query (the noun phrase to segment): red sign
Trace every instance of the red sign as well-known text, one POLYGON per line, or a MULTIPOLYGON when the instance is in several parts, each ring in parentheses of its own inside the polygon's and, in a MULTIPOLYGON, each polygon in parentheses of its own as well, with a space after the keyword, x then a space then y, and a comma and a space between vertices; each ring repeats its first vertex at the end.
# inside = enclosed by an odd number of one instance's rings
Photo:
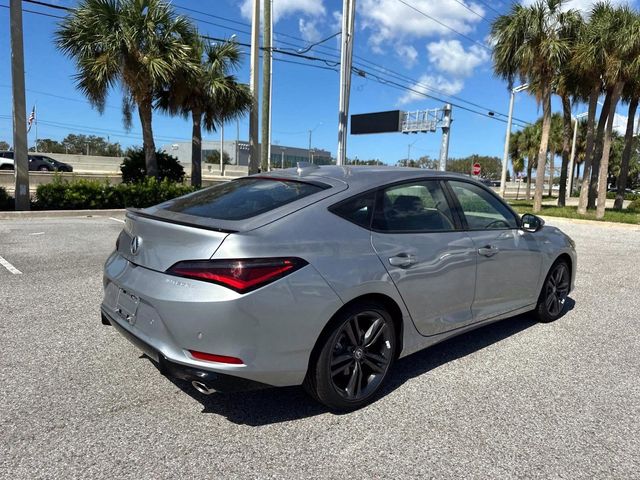
POLYGON ((478 163, 474 163, 473 165, 473 169, 472 171, 473 175, 478 176, 480 175, 481 171, 481 165, 478 163))

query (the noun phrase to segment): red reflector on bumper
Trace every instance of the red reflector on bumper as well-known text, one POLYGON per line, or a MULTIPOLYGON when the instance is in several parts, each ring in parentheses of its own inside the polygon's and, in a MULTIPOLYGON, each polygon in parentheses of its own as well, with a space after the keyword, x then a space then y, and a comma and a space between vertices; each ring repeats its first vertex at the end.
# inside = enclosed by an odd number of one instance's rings
POLYGON ((200 360, 222 363, 240 365, 244 363, 241 359, 235 357, 220 355, 212 354, 203 352, 193 351, 189 351, 193 358, 200 360))

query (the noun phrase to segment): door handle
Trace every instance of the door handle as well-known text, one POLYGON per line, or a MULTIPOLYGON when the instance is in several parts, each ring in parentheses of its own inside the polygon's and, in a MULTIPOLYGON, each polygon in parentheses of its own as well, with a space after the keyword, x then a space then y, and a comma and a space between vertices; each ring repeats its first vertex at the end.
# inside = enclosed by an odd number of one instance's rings
POLYGON ((416 258, 413 254, 401 253, 388 259, 390 265, 405 268, 410 266, 416 263, 416 258))
POLYGON ((488 257, 491 257, 499 253, 499 248, 493 245, 486 245, 486 246, 479 248, 478 249, 478 254, 488 257))

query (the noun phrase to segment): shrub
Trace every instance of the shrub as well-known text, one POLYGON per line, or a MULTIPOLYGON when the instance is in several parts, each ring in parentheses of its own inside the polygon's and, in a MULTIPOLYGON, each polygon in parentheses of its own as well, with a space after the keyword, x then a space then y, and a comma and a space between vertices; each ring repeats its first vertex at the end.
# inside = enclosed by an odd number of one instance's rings
MULTIPOLYGON (((122 174, 122 181, 125 183, 139 182, 147 178, 146 173, 145 155, 142 148, 130 148, 125 152, 125 157, 120 167, 122 174)), ((174 182, 183 182, 185 175, 184 169, 177 159, 178 158, 161 151, 156 151, 156 157, 158 164, 159 178, 168 180, 174 182)))
POLYGON ((14 199, 11 197, 9 195, 4 187, 0 187, 0 210, 13 210, 14 206, 14 199))
POLYGON ((627 210, 629 212, 639 213, 640 215, 640 198, 634 200, 628 205, 627 210))
POLYGON ((193 187, 172 182, 166 179, 159 181, 154 178, 146 178, 142 181, 137 183, 126 183, 114 185, 106 181, 76 179, 69 181, 57 175, 51 184, 38 185, 36 193, 36 201, 34 207, 38 209, 103 209, 132 207, 145 208, 194 191, 193 187))

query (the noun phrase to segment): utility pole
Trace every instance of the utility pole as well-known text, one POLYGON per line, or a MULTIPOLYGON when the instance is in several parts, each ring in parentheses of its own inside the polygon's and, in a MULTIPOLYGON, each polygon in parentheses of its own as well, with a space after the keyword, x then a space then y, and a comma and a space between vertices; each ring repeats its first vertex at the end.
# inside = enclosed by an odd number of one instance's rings
POLYGON ((343 0, 342 32, 341 39, 340 89, 339 102, 338 152, 337 153, 337 165, 341 165, 345 164, 346 156, 347 132, 347 126, 348 120, 352 62, 354 32, 355 10, 356 0, 343 0))
POLYGON ((260 165, 260 161, 258 153, 258 132, 259 128, 258 113, 259 92, 257 80, 259 65, 259 24, 260 15, 259 0, 253 0, 251 35, 251 54, 250 77, 250 89, 253 97, 250 111, 249 128, 249 140, 250 154, 248 170, 249 175, 258 173, 260 165))
POLYGON ((450 128, 452 120, 452 107, 450 104, 446 104, 444 108, 444 114, 442 127, 442 139, 439 160, 439 171, 446 171, 446 166, 448 158, 449 141, 450 133, 450 128))
POLYGON ((573 136, 572 141, 572 145, 568 170, 569 174, 568 181, 568 187, 566 193, 566 198, 570 198, 572 193, 574 180, 574 169, 575 155, 577 135, 578 123, 578 117, 572 117, 574 124, 573 136))
POLYGON ((224 121, 221 122, 220 137, 220 176, 224 176, 225 172, 224 171, 224 121))
POLYGON ((270 147, 271 89, 271 59, 272 55, 271 22, 272 13, 271 0, 264 0, 263 25, 263 66, 262 77, 263 81, 262 88, 262 127, 261 150, 261 166, 268 171, 270 164, 270 147))
POLYGON ((237 119, 236 124, 236 135, 235 156, 235 163, 238 167, 240 165, 239 160, 239 140, 240 136, 239 119, 237 119))
POLYGON ((26 124, 26 110, 24 66, 22 7, 22 0, 10 0, 11 61, 12 75, 13 115, 13 135, 15 182, 15 210, 30 210, 30 204, 27 137, 26 124))

